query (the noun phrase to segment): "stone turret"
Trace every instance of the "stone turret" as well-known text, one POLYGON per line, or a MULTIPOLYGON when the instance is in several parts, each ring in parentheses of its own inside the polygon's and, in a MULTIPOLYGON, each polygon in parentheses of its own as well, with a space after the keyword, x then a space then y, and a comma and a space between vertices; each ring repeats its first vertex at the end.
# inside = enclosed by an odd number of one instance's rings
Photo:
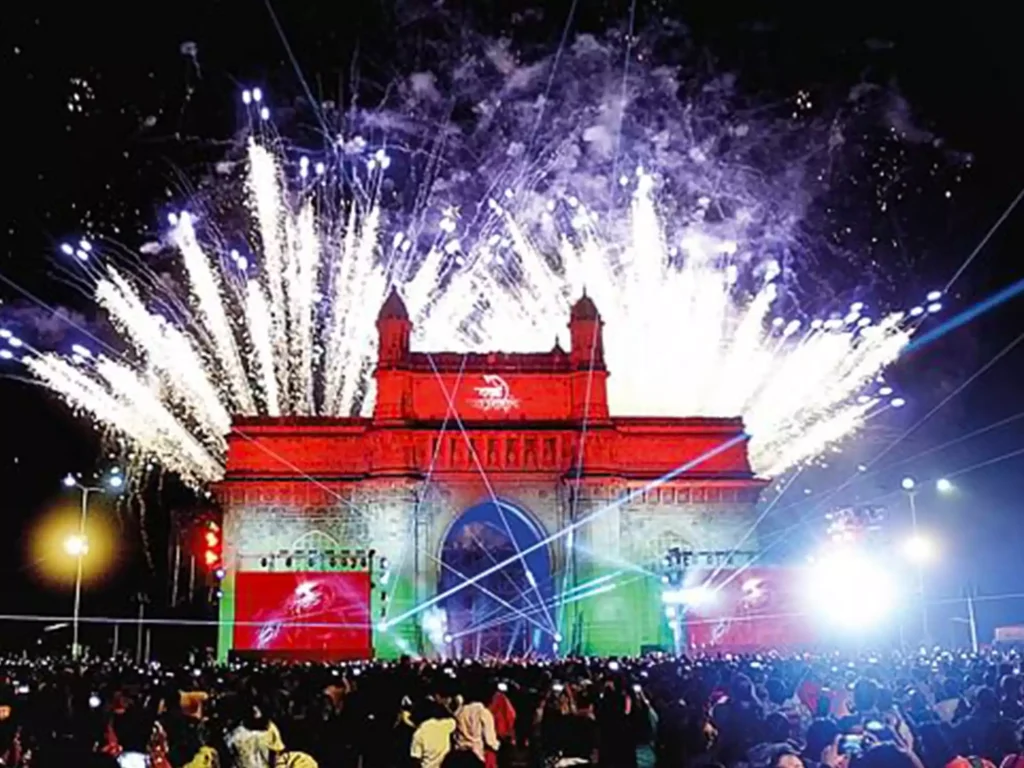
POLYGON ((394 367, 401 364, 408 357, 412 324, 411 324, 406 306, 396 289, 392 287, 380 310, 377 320, 379 339, 378 368, 394 367))
POLYGON ((603 323, 596 305, 584 290, 582 296, 571 308, 569 327, 571 344, 570 349, 570 356, 573 367, 581 369, 605 370, 603 351, 603 323))
POLYGON ((572 409, 574 418, 603 422, 609 419, 606 382, 608 376, 603 353, 603 323, 596 305, 584 290, 583 295, 571 308, 569 325, 571 345, 569 355, 572 372, 572 409))

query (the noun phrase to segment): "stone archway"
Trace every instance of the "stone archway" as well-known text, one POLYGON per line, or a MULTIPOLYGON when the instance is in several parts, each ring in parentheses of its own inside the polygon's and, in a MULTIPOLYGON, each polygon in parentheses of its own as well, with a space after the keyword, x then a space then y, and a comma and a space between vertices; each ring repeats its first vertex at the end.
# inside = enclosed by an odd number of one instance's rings
POLYGON ((449 654, 462 658, 499 657, 550 654, 554 642, 556 611, 550 604, 556 588, 550 548, 545 543, 547 535, 536 519, 518 506, 500 500, 483 502, 470 507, 453 519, 440 541, 438 591, 442 595, 473 577, 481 576, 474 584, 458 590, 440 603, 446 619, 446 643, 449 654), (529 548, 529 553, 503 566, 497 567, 529 548))

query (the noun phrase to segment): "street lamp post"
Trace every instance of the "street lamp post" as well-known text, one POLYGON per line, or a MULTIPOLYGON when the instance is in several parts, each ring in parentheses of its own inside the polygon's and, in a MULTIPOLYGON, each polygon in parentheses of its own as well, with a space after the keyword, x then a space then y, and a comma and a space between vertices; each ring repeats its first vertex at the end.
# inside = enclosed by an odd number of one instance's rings
MULTIPOLYGON (((88 514, 88 502, 90 493, 102 493, 106 489, 102 486, 90 486, 82 483, 73 475, 69 473, 64 479, 64 486, 68 488, 77 488, 81 494, 81 509, 77 535, 68 538, 65 542, 65 549, 68 554, 76 558, 76 571, 72 627, 72 640, 71 653, 72 659, 77 660, 80 656, 79 630, 81 597, 84 558, 88 551, 88 540, 86 536, 86 525, 88 514)), ((114 471, 107 479, 107 487, 114 490, 122 488, 125 481, 118 471, 114 471)))
MULTIPOLYGON (((921 636, 926 645, 928 644, 928 602, 925 598, 925 567, 920 558, 916 564, 918 571, 918 599, 921 604, 921 636)), ((910 500, 910 531, 915 541, 920 541, 918 531, 918 495, 912 487, 907 493, 906 497, 910 500)))
MULTIPOLYGON (((918 489, 918 485, 914 478, 907 476, 901 482, 901 487, 907 494, 909 506, 912 538, 909 543, 908 553, 915 564, 917 577, 917 597, 920 606, 922 633, 922 641, 928 645, 930 634, 928 606, 925 597, 924 564, 932 555, 932 545, 930 541, 921 537, 918 527, 918 518, 916 500, 918 489)), ((940 494, 947 495, 955 491, 955 486, 948 478, 939 478, 935 484, 935 488, 940 494)))
MULTIPOLYGON (((920 604, 922 633, 922 640, 926 645, 929 637, 929 627, 927 603, 925 597, 924 568, 920 558, 916 558, 917 590, 917 598, 920 604)), ((912 478, 904 478, 902 485, 908 496, 911 519, 912 536, 915 541, 919 541, 916 500, 916 484, 912 478)))

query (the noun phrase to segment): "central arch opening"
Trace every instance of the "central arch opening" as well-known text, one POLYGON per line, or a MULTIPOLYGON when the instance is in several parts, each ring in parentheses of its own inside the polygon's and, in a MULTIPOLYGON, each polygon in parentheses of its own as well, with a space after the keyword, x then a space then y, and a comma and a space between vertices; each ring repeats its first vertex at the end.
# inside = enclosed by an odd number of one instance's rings
POLYGON ((524 511, 509 503, 488 501, 468 508, 451 525, 442 543, 439 592, 443 593, 464 583, 467 579, 495 569, 473 584, 458 590, 443 602, 449 653, 460 658, 503 658, 550 654, 553 648, 557 610, 551 606, 554 582, 548 546, 538 546, 520 559, 515 556, 547 538, 538 523, 524 511), (506 566, 495 567, 512 559, 506 566))

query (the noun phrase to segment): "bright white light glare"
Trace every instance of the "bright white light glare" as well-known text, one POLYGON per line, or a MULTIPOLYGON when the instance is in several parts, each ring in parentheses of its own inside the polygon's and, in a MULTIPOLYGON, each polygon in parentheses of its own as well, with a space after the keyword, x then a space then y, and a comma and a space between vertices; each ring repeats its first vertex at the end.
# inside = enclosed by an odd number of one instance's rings
POLYGON ((928 293, 926 297, 928 302, 937 302, 943 296, 942 292, 938 290, 935 290, 928 293))
POLYGON ((906 404, 906 399, 899 397, 893 398, 890 402, 891 407, 896 408, 903 408, 906 404))
POLYGON ((896 581, 883 565, 852 547, 824 553, 808 571, 805 592, 809 608, 817 618, 830 626, 852 631, 875 628, 890 616, 898 602, 898 590, 896 581))
POLYGON ((12 360, 14 356, 13 353, 8 350, 4 349, 0 349, 0 359, 7 360, 12 360))
POLYGON ((62 482, 64 486, 69 488, 74 487, 77 483, 76 478, 71 474, 69 474, 64 477, 62 482))
POLYGON ((100 707, 101 703, 99 696, 92 694, 89 698, 88 703, 90 708, 95 709, 100 707))
POLYGON ((73 255, 75 249, 68 243, 64 243, 59 247, 63 253, 68 256, 73 255))
POLYGON ((444 638, 447 634, 446 630, 447 616, 445 611, 436 607, 432 607, 424 612, 421 624, 425 635, 432 645, 437 646, 444 642, 444 638))
POLYGON ((933 540, 925 536, 919 534, 911 537, 904 543, 904 553, 908 560, 916 564, 925 564, 934 560, 937 553, 937 548, 933 540))
POLYGON ((914 306, 910 311, 910 315, 913 317, 918 317, 924 314, 925 311, 923 307, 919 306, 914 306))
POLYGON ((252 95, 250 90, 247 89, 242 91, 242 100, 244 104, 249 105, 252 100, 252 95))
POLYGON ((258 102, 262 101, 263 95, 261 89, 257 87, 252 90, 252 97, 253 101, 258 102))
POLYGON ((698 607, 710 604, 714 599, 714 591, 710 588, 704 585, 674 590, 668 590, 662 593, 662 602, 667 605, 682 605, 692 607, 698 607))
POLYGON ((124 483, 123 477, 119 475, 114 475, 108 479, 108 484, 111 488, 116 489, 123 487, 124 483))
POLYGON ((78 557, 87 554, 88 550, 88 543, 84 536, 74 535, 68 537, 64 542, 64 548, 67 554, 74 557, 78 557))
POLYGON ((908 476, 903 478, 901 482, 901 487, 906 491, 910 491, 914 490, 916 486, 916 482, 914 478, 908 476))
POLYGON ((942 304, 938 302, 935 302, 928 305, 927 311, 932 314, 939 312, 942 308, 942 304))
POLYGON ((268 120, 270 116, 270 110, 266 107, 262 107, 260 111, 260 116, 262 120, 268 120))
POLYGON ((947 494, 951 492, 956 488, 948 478, 941 478, 936 481, 936 489, 941 493, 947 494))
POLYGON ((79 344, 73 344, 72 349, 73 353, 85 358, 91 357, 91 351, 87 348, 79 344))

